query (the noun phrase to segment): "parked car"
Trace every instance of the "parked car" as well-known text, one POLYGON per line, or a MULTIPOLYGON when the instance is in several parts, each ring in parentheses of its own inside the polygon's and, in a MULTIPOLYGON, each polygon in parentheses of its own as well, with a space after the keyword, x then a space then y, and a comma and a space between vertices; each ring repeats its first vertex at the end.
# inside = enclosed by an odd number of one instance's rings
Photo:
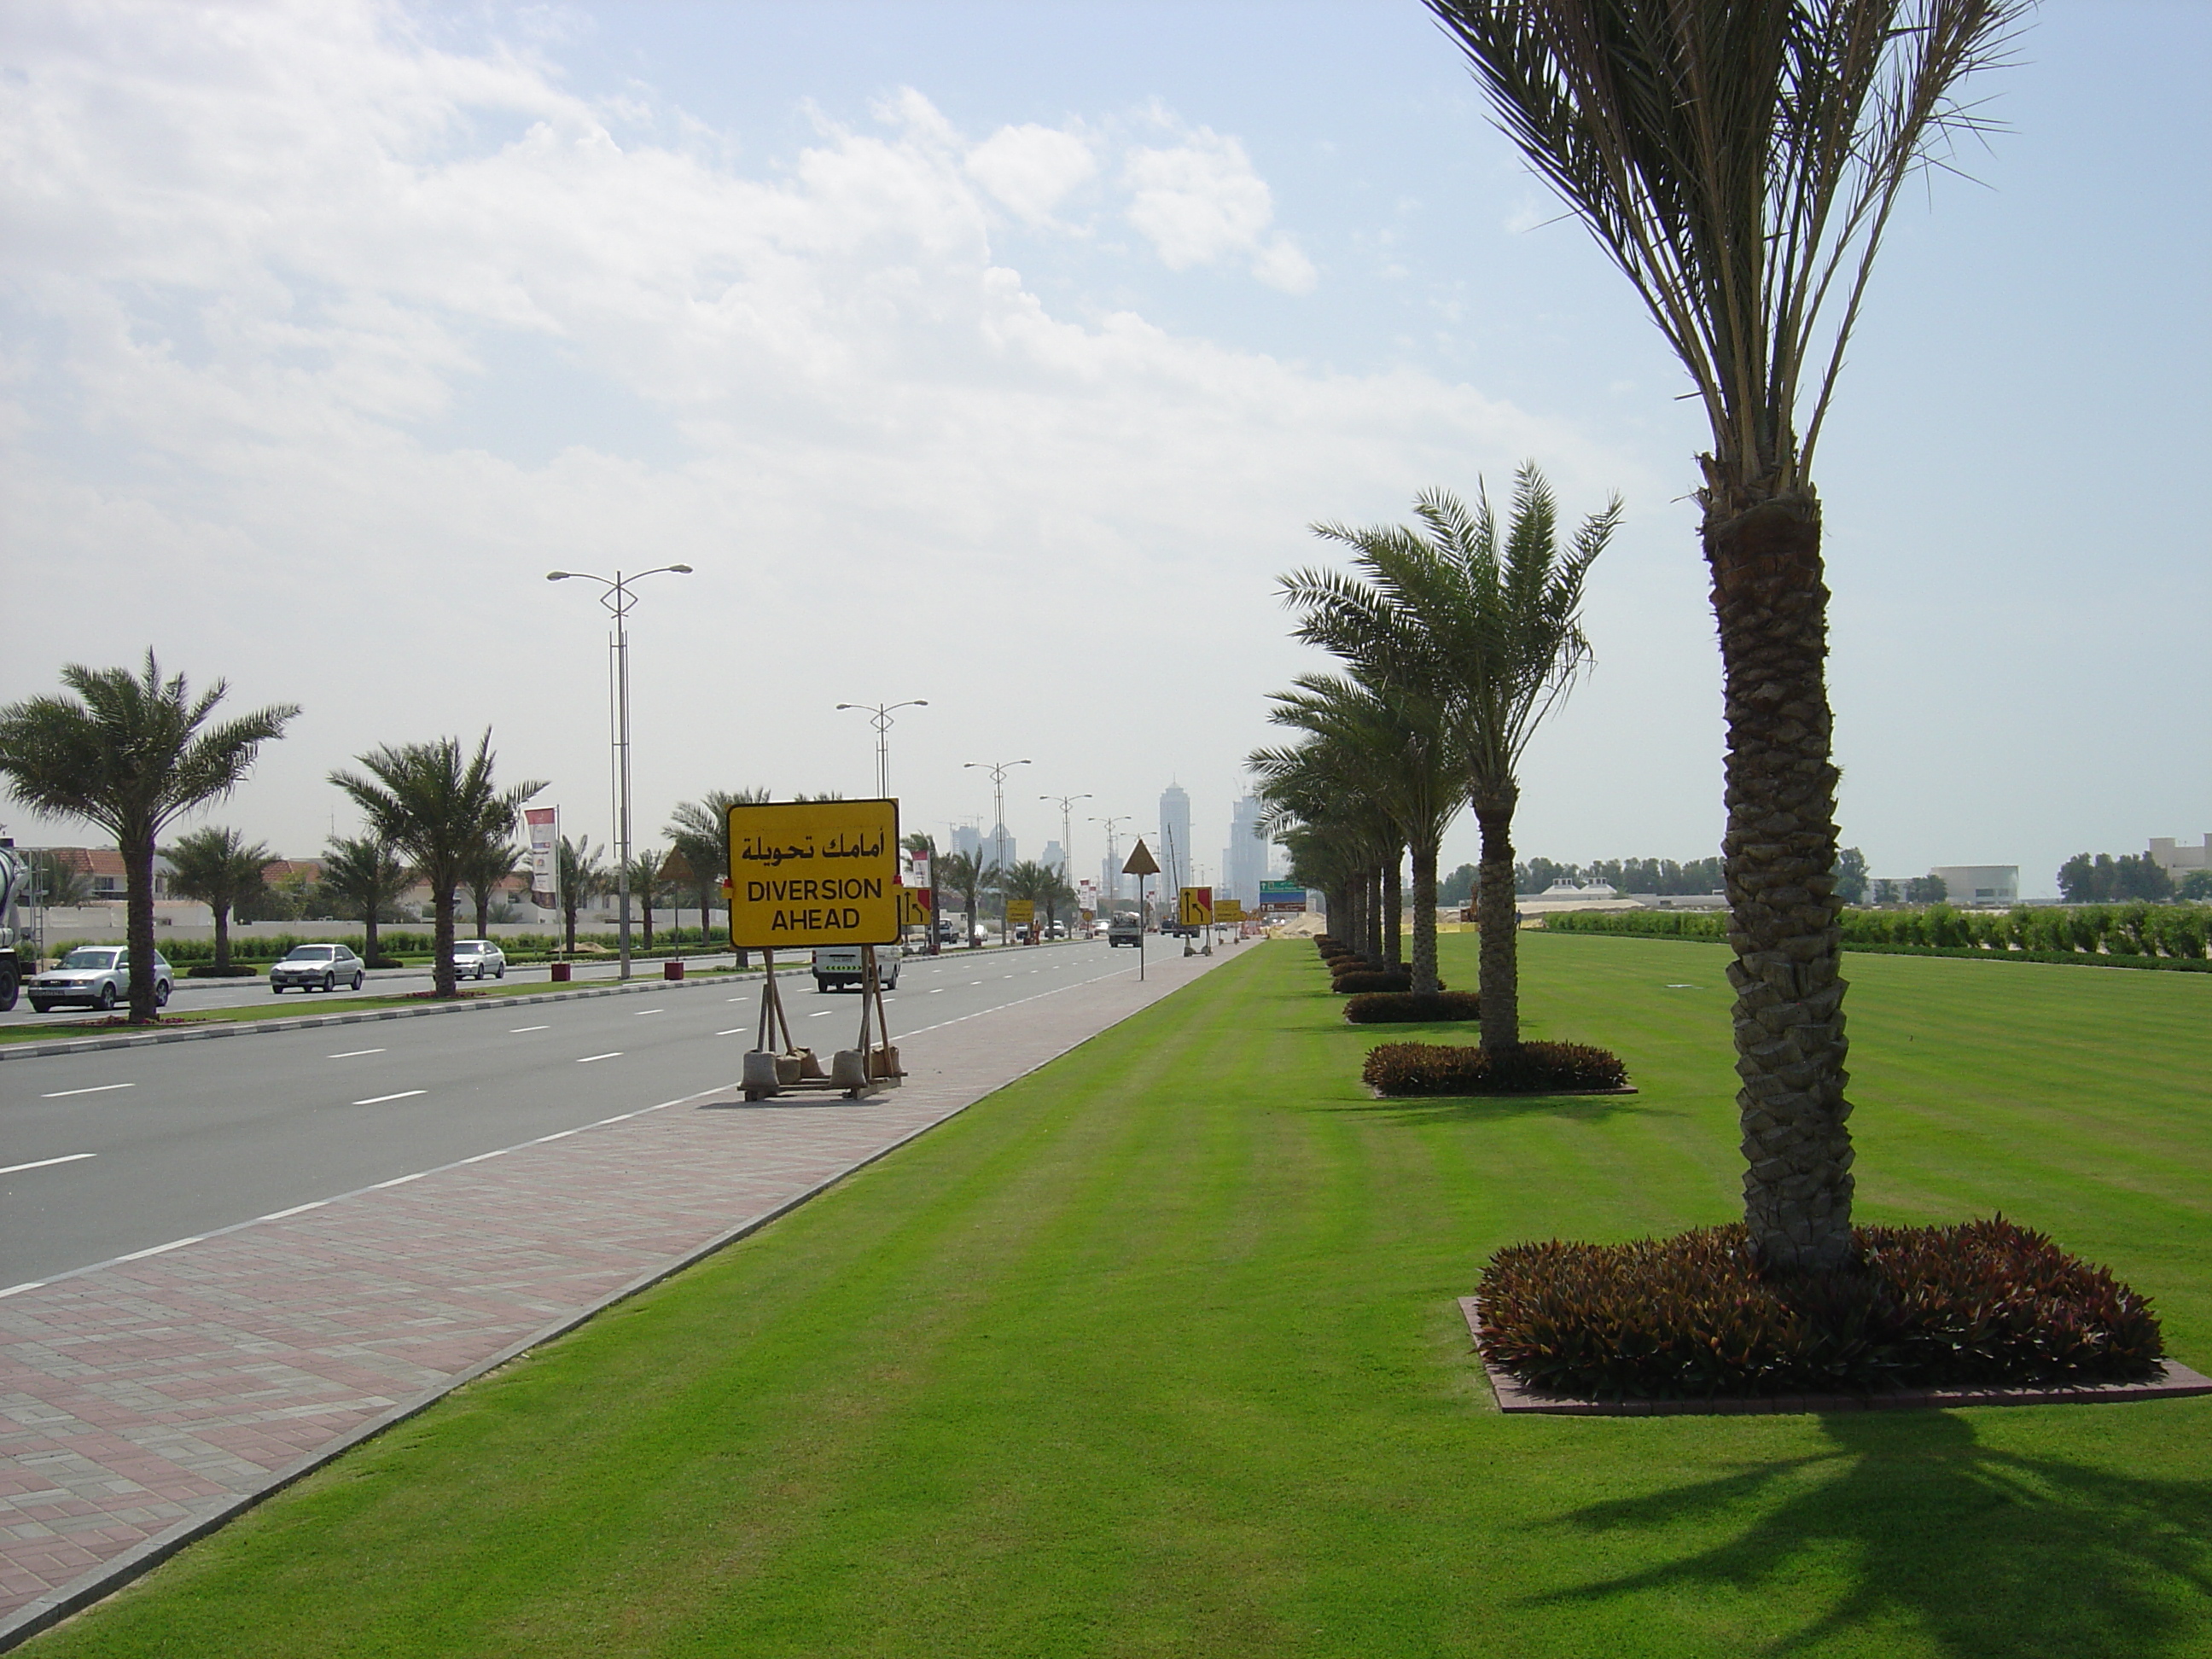
MULTIPOLYGON (((33 977, 25 988, 33 1011, 43 1013, 63 1005, 77 1005, 110 1011, 129 996, 130 960, 127 948, 89 945, 75 949, 53 969, 33 977)), ((156 951, 154 958, 155 1006, 166 1006, 173 988, 174 974, 171 964, 156 951)))
MULTIPOLYGON (((826 992, 849 986, 856 989, 863 988, 865 981, 863 947, 858 946, 817 947, 812 951, 812 970, 819 991, 826 992)), ((901 945, 876 946, 878 978, 884 989, 896 989, 903 952, 901 945)))
POLYGON ((357 990, 362 986, 364 963, 345 945, 324 944, 299 945, 270 968, 270 981, 271 993, 280 994, 286 989, 333 991, 340 982, 357 990))
POLYGON ((503 953, 495 943, 487 939, 456 940, 453 949, 453 961, 457 978, 474 978, 480 981, 488 975, 503 979, 507 963, 503 953))

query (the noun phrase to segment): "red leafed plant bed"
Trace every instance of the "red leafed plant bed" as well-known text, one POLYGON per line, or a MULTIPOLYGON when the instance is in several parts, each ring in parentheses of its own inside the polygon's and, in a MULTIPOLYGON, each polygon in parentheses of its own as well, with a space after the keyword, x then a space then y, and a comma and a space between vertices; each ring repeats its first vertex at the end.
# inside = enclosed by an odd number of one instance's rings
POLYGON ((1411 1042, 1379 1045, 1369 1053, 1362 1079, 1385 1097, 1486 1095, 1614 1091, 1627 1089, 1627 1076, 1622 1061, 1607 1050, 1579 1044, 1530 1041, 1507 1053, 1495 1054, 1481 1048, 1411 1042))
POLYGON ((1392 990, 1351 996, 1345 1007, 1345 1019, 1352 1024, 1409 1023, 1434 1023, 1476 1020, 1480 1014, 1479 997, 1475 993, 1441 991, 1432 995, 1392 990))
POLYGON ((1875 1394, 1905 1388, 2142 1380, 2164 1353, 2160 1325, 2146 1301, 2108 1272, 2064 1253, 2047 1237, 1997 1217, 1949 1227, 1857 1227, 1858 1262, 1837 1275, 1768 1274, 1756 1267, 1741 1224, 1612 1246, 1553 1242, 1510 1246, 1492 1256, 1480 1280, 1481 1351, 1488 1361, 1533 1389, 1595 1399, 1676 1399, 1802 1394, 1875 1394))

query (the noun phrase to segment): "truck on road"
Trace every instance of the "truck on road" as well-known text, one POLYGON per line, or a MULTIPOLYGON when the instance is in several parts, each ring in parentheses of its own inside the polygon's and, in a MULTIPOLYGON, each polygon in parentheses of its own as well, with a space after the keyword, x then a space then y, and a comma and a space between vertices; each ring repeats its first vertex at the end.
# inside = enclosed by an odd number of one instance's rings
MULTIPOLYGON (((849 986, 856 990, 865 988, 864 946, 815 947, 812 953, 812 971, 819 991, 827 992, 849 986)), ((885 990, 896 989, 903 951, 899 945, 875 946, 879 981, 885 990)))
POLYGON ((27 859, 15 848, 12 840, 0 840, 0 1012, 13 1010, 24 981, 34 972, 38 964, 29 953, 30 939, 22 925, 21 911, 27 901, 31 872, 27 859))

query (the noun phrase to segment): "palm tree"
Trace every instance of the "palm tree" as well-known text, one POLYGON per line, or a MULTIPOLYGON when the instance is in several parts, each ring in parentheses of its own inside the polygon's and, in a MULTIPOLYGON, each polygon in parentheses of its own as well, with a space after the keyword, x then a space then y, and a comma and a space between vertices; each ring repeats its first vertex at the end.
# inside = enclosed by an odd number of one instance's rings
POLYGON ((1482 838, 1477 897, 1483 1047, 1504 1051, 1518 1046, 1516 935, 1510 826, 1519 799, 1519 762, 1542 720, 1591 656, 1578 617, 1587 571, 1608 543, 1621 514, 1618 498, 1585 520, 1565 556, 1558 546, 1556 501, 1533 462, 1516 471, 1511 521, 1502 538, 1486 490, 1472 514, 1449 492, 1425 492, 1415 507, 1422 527, 1315 526, 1321 537, 1353 547, 1358 574, 1304 570, 1285 579, 1285 595, 1306 611, 1297 636, 1342 655, 1417 728, 1430 727, 1467 768, 1468 789, 1482 838))
POLYGON ((379 925, 410 884, 411 873, 390 842, 372 835, 349 838, 331 837, 326 844, 320 885, 350 909, 359 909, 365 927, 363 957, 368 968, 395 965, 380 956, 379 925))
POLYGON ((1826 604, 1814 453, 1883 233, 1902 187, 1953 134, 1984 125, 1957 97, 1965 79, 2003 58, 2023 0, 1428 0, 1490 97, 1501 125, 1624 272, 1686 368, 1708 419, 1713 447, 1700 459, 1703 543, 1721 640, 1728 737, 1726 861, 1747 1224, 1761 1259, 1778 1267, 1833 1270, 1850 1260, 1852 1197, 1839 935, 1832 715, 1825 678, 1826 604))
MULTIPOLYGON (((1036 918, 1038 910, 1048 906, 1050 893, 1057 881, 1057 872, 1049 866, 1033 860, 1019 860, 1000 872, 995 890, 1005 898, 1028 901, 1032 905, 1030 943, 1037 943, 1036 918)), ((1002 910, 1002 944, 1006 938, 1002 910)))
POLYGON ((667 889, 662 869, 666 855, 658 849, 650 849, 636 854, 631 860, 629 884, 632 897, 641 903, 642 925, 642 948, 649 951, 653 945, 655 902, 667 889))
MULTIPOLYGON (((708 792, 699 802, 678 804, 663 830, 691 871, 701 898, 702 937, 710 927, 711 906, 731 868, 726 813, 732 805, 764 804, 770 799, 769 790, 759 788, 726 792, 708 792)), ((737 953, 738 966, 746 966, 750 953, 741 949, 737 953)))
POLYGON ((263 744, 282 737, 298 706, 273 705, 204 731, 200 729, 228 692, 222 679, 193 699, 181 674, 164 681, 150 648, 142 672, 69 665, 60 677, 76 697, 38 696, 0 708, 0 772, 12 797, 36 811, 89 821, 114 836, 125 867, 131 1024, 147 1024, 155 1018, 153 911, 155 845, 161 830, 179 815, 227 796, 244 777, 263 744))
POLYGON ((367 815, 374 835, 404 851, 431 890, 434 909, 434 996, 447 999, 459 994, 453 957, 458 892, 469 863, 494 836, 505 833, 520 805, 547 786, 533 780, 503 791, 496 787, 489 727, 472 756, 465 750, 458 737, 402 745, 383 745, 358 758, 363 771, 333 770, 330 781, 347 793, 367 815))
POLYGON ((213 913, 215 975, 227 976, 230 969, 228 925, 231 914, 264 886, 263 871, 274 856, 264 844, 246 845, 237 830, 210 826, 186 835, 171 846, 167 854, 171 868, 169 884, 172 893, 207 903, 213 913))
POLYGON ((1079 896, 1060 868, 1044 866, 1044 879, 1040 883, 1037 902, 1044 907, 1046 922, 1049 927, 1057 928, 1062 909, 1073 905, 1079 896))
POLYGON ((46 907, 63 908, 83 904, 91 897, 92 885, 89 875, 77 866, 71 855, 58 849, 29 853, 27 861, 31 872, 31 892, 35 902, 46 907))
POLYGON ((1260 829, 1291 851, 1296 878, 1326 894, 1331 932, 1375 960, 1384 959, 1383 913, 1395 893, 1389 878, 1401 860, 1405 843, 1401 826, 1374 795, 1371 754, 1319 738, 1297 745, 1255 750, 1247 763, 1259 779, 1258 793, 1263 806, 1260 829))
MULTIPOLYGON (((1411 855, 1413 927, 1411 979, 1414 993, 1431 995, 1438 990, 1436 920, 1438 858, 1442 839, 1467 801, 1468 768, 1442 701, 1433 696, 1399 696, 1354 678, 1313 675, 1299 677, 1294 691, 1275 694, 1272 721, 1307 732, 1317 744, 1342 752, 1346 769, 1358 769, 1376 806, 1388 814, 1411 855)), ((1517 1030, 1502 1024, 1498 1035, 1504 1047, 1517 1042, 1517 1030)))
POLYGON ((564 927, 564 952, 574 954, 578 911, 584 902, 607 891, 611 881, 611 871, 605 860, 605 848, 594 848, 587 836, 574 840, 561 836, 556 848, 556 872, 564 927))
POLYGON ((468 890, 473 908, 477 938, 488 938, 492 905, 498 890, 510 878, 530 868, 528 849, 507 839, 513 830, 513 823, 489 837, 463 862, 462 885, 468 890))
POLYGON ((963 904, 963 923, 968 947, 974 948, 977 943, 975 932, 980 895, 992 885, 993 871, 981 849, 975 852, 955 852, 942 860, 942 871, 938 878, 941 884, 961 895, 963 904))

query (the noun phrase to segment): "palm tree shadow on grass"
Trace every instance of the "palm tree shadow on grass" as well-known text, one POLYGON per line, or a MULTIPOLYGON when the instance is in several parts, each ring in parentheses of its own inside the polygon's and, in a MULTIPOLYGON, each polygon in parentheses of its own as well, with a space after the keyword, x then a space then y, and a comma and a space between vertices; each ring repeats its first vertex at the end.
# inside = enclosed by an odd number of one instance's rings
POLYGON ((1541 1603, 1592 1601, 1649 1592, 1675 1595, 1710 1586, 1771 1596, 1805 1569, 1844 1561, 1850 1576, 1844 1593, 1820 1616, 1763 1650, 1784 1655, 1816 1649, 1834 1637, 1908 1619, 1948 1654, 2123 1659, 2169 1652, 2200 1652, 2212 1623, 2212 1480, 2143 1479, 1980 1445, 1970 1417, 1946 1412, 1825 1416, 1833 1451, 1776 1462, 1653 1496, 1593 1505, 1565 1516, 1565 1526, 1589 1534, 1707 1523, 1748 1506, 1764 1506, 1759 1519, 1727 1543, 1644 1571, 1537 1599, 1541 1603), (1801 1480, 1826 1466, 1834 1472, 1808 1490, 1801 1480))

